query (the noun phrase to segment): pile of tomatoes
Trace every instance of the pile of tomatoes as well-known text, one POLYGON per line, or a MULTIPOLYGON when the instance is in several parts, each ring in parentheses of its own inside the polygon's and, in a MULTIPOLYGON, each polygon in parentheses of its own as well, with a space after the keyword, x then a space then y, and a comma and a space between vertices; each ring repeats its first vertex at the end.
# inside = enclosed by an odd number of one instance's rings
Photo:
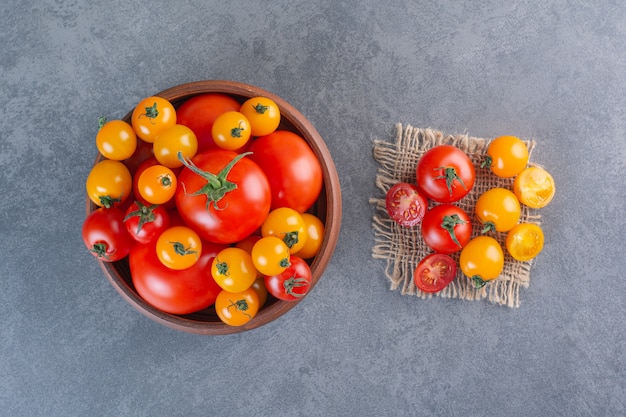
POLYGON ((133 109, 131 121, 101 119, 95 145, 102 156, 87 176, 86 189, 90 200, 98 207, 87 216, 82 227, 83 240, 90 252, 104 263, 127 259, 134 287, 144 300, 159 310, 173 314, 189 314, 214 306, 219 319, 230 326, 243 325, 253 318, 270 296, 287 301, 297 300, 306 295, 313 281, 308 261, 319 252, 324 234, 324 223, 310 211, 322 189, 322 170, 320 162, 304 139, 291 131, 280 129, 280 108, 268 97, 254 97, 242 103, 225 94, 207 93, 194 96, 175 108, 171 102, 159 96, 146 97, 133 109))
POLYGON ((402 227, 419 227, 424 244, 433 251, 420 261, 414 270, 414 284, 423 292, 431 293, 442 291, 457 275, 457 262, 451 255, 459 253, 458 264, 463 274, 471 280, 475 288, 481 288, 489 281, 496 279, 503 271, 505 258, 503 248, 517 261, 529 261, 538 255, 543 248, 544 235, 540 225, 520 221, 522 204, 534 209, 545 207, 552 199, 555 193, 554 179, 544 168, 528 165, 529 153, 525 142, 514 136, 500 136, 489 143, 484 161, 477 168, 465 152, 453 145, 439 145, 428 150, 420 158, 415 169, 416 183, 403 182, 394 184, 386 194, 386 209, 390 217, 402 227), (470 214, 456 204, 468 195, 475 185, 477 169, 487 170, 498 178, 507 178, 513 181, 511 187, 492 187, 478 196, 470 214), (474 236, 472 222, 478 221, 481 226, 480 234, 474 236))

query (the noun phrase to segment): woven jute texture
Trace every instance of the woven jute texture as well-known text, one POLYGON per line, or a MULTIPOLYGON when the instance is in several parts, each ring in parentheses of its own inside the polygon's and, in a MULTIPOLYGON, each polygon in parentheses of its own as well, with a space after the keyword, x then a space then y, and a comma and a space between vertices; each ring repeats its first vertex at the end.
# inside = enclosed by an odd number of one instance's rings
MULTIPOLYGON (((372 251, 372 257, 386 261, 385 274, 389 281, 391 290, 400 290, 402 295, 412 295, 424 299, 435 297, 440 297, 470 300, 487 300, 493 303, 515 308, 520 306, 520 289, 529 287, 530 273, 533 261, 523 262, 517 261, 508 254, 504 245, 507 233, 490 233, 502 246, 505 257, 504 269, 500 276, 480 289, 475 289, 470 279, 463 275, 459 268, 455 279, 443 290, 434 294, 424 293, 416 288, 413 281, 413 272, 419 261, 432 252, 423 242, 419 225, 411 228, 401 227, 391 220, 385 209, 385 196, 390 187, 399 182, 416 183, 415 172, 418 161, 423 153, 435 146, 443 144, 453 145, 465 151, 474 164, 476 175, 475 185, 468 195, 454 204, 465 210, 472 220, 473 237, 481 234, 481 226, 474 213, 474 206, 479 196, 490 188, 497 187, 512 189, 513 179, 498 178, 487 169, 480 168, 490 141, 465 135, 447 135, 437 130, 417 128, 408 125, 396 124, 396 136, 391 141, 378 139, 373 140, 373 156, 379 166, 376 178, 376 185, 381 194, 369 200, 375 207, 373 223, 375 241, 372 251)), ((541 224, 541 216, 522 204, 521 222, 541 224)), ((532 152, 536 144, 535 140, 524 140, 532 158, 532 152)), ((458 264, 459 252, 451 255, 458 264)), ((430 202, 430 207, 437 203, 430 202)))

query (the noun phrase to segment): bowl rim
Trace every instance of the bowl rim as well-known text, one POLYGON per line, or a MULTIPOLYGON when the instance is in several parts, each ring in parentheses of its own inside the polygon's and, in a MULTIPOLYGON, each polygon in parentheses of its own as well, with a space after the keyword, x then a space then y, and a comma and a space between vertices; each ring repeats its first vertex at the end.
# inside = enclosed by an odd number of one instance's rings
MULTIPOLYGON (((312 282, 308 295, 322 276, 333 255, 340 233, 342 210, 341 188, 338 174, 329 150, 321 136, 309 120, 299 111, 284 99, 262 88, 248 84, 229 80, 200 80, 174 86, 154 94, 170 101, 177 107, 191 97, 207 93, 219 93, 239 97, 244 100, 249 97, 262 96, 272 99, 279 107, 282 119, 287 121, 309 145, 321 163, 323 183, 322 191, 325 198, 325 235, 319 252, 311 262, 312 282)), ((147 303, 119 274, 116 268, 118 264, 97 260, 108 280, 118 293, 133 307, 145 316, 169 328, 190 333, 204 335, 225 335, 244 332, 260 327, 283 316, 306 297, 293 301, 276 300, 269 308, 261 308, 253 320, 241 326, 230 326, 220 322, 212 322, 195 320, 188 317, 164 312, 147 303)), ((86 198, 86 213, 88 214, 97 207, 86 198)), ((132 109, 121 119, 130 122, 132 109)), ((97 155, 96 161, 103 159, 101 155, 97 155)))

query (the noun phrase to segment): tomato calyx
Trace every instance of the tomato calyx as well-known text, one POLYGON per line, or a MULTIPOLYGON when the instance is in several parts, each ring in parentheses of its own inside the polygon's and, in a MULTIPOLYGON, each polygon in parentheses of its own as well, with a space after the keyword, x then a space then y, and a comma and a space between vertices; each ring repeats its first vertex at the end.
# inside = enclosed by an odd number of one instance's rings
POLYGON ((287 246, 290 249, 299 242, 299 235, 298 231, 294 231, 286 233, 283 239, 283 240, 287 246))
POLYGON ((225 209, 218 206, 218 202, 228 193, 238 188, 237 185, 226 178, 234 166, 238 161, 253 152, 248 152, 240 154, 233 158, 217 175, 200 169, 188 157, 187 159, 182 156, 182 152, 178 152, 178 160, 182 162, 184 166, 207 181, 207 184, 202 187, 198 190, 190 194, 185 191, 186 195, 195 196, 205 195, 207 197, 206 208, 208 213, 209 207, 212 203, 214 209, 219 210, 225 209))
POLYGON ((445 230, 449 233, 451 239, 457 246, 462 247, 462 246, 457 237, 454 229, 456 225, 462 225, 468 223, 460 218, 459 214, 453 214, 449 215, 443 217, 441 225, 441 228, 445 230))
POLYGON ((236 310, 240 311, 251 319, 253 317, 248 313, 245 312, 249 309, 249 307, 248 303, 245 299, 235 300, 237 301, 228 300, 232 303, 226 308, 230 309, 230 308, 235 306, 236 310))
POLYGON ((491 156, 490 155, 486 155, 485 159, 482 162, 480 166, 482 168, 491 167, 493 163, 493 160, 491 156))
POLYGON ((159 205, 145 205, 139 201, 135 201, 136 205, 139 207, 138 210, 133 211, 129 213, 125 217, 123 221, 125 222, 130 219, 134 217, 139 217, 137 230, 136 232, 138 235, 143 226, 147 223, 155 221, 156 217, 154 213, 154 209, 159 205))
POLYGON ((257 103, 257 104, 253 106, 254 110, 259 114, 265 114, 265 112, 269 110, 270 107, 266 105, 260 104, 262 103, 257 103))
POLYGON ((466 191, 467 188, 463 181, 456 171, 455 167, 447 167, 443 166, 441 167, 434 168, 434 170, 443 170, 443 175, 436 176, 434 179, 446 179, 446 185, 450 195, 452 196, 453 194, 452 186, 455 180, 461 184, 466 191))
POLYGON ((478 275, 475 275, 470 278, 472 282, 475 289, 479 289, 483 288, 486 284, 486 282, 482 277, 478 275))
POLYGON ((143 108, 145 109, 145 113, 143 113, 138 117, 145 116, 149 118, 149 119, 153 119, 157 117, 158 117, 159 113, 156 102, 151 106, 143 108))
POLYGON ((109 208, 113 207, 116 203, 121 203, 122 199, 120 195, 119 199, 108 195, 101 195, 103 196, 99 196, 100 205, 105 208, 109 208))
POLYGON ((308 286, 310 282, 306 278, 302 277, 298 277, 294 275, 284 280, 283 285, 286 294, 299 298, 307 294, 303 293, 293 292, 296 288, 308 286))
POLYGON ((107 122, 108 121, 106 117, 104 116, 100 116, 98 119, 98 131, 100 131, 104 126, 107 122))
POLYGON ((192 250, 190 246, 186 248, 183 243, 175 241, 168 241, 168 243, 172 244, 174 250, 176 254, 183 256, 193 254, 197 257, 198 257, 198 251, 196 250, 192 250))
POLYGON ((110 259, 108 252, 108 247, 106 243, 102 242, 98 242, 94 244, 90 250, 93 253, 95 253, 98 259, 102 258, 106 259, 110 259))
POLYGON ((480 233, 484 234, 492 231, 496 231, 496 226, 494 222, 488 221, 484 223, 484 226, 480 233))

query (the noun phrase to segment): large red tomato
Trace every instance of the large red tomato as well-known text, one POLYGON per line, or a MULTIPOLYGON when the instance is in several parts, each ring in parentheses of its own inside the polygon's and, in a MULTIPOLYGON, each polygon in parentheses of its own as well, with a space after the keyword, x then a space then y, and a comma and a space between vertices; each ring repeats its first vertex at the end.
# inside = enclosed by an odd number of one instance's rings
POLYGON ((175 199, 178 210, 185 223, 196 231, 200 237, 211 242, 222 243, 233 243, 243 239, 260 227, 269 213, 271 200, 270 187, 267 177, 258 165, 246 157, 247 154, 237 154, 233 151, 221 150, 211 150, 197 155, 191 161, 185 160, 185 167, 179 175, 175 199))
POLYGON ((251 145, 249 149, 253 154, 249 157, 258 164, 268 177, 271 189, 271 208, 288 207, 302 213, 311 207, 317 199, 321 191, 323 181, 321 164, 311 148, 303 138, 293 132, 282 130, 278 130, 268 135, 257 138, 251 145))
POLYGON ((213 304, 221 289, 211 276, 210 266, 216 254, 227 246, 205 242, 202 246, 202 252, 197 262, 188 269, 180 271, 171 269, 163 265, 157 257, 156 248, 156 239, 148 244, 136 244, 132 249, 129 256, 129 265, 133 283, 139 295, 147 302, 159 310, 173 314, 189 314, 206 308, 213 304))
POLYGON ((430 149, 424 153, 418 162, 416 170, 416 178, 418 186, 428 197, 437 202, 445 203, 449 203, 457 201, 466 196, 474 185, 475 179, 475 170, 473 165, 467 154, 455 146, 447 145, 440 145, 430 149))
POLYGON ((214 149, 218 147, 213 140, 212 135, 212 127, 215 120, 219 115, 228 111, 239 111, 241 104, 233 98, 224 94, 214 93, 207 93, 195 96, 184 102, 177 110, 177 123, 187 126, 195 133, 198 143, 198 153, 202 152, 209 149, 214 149))

